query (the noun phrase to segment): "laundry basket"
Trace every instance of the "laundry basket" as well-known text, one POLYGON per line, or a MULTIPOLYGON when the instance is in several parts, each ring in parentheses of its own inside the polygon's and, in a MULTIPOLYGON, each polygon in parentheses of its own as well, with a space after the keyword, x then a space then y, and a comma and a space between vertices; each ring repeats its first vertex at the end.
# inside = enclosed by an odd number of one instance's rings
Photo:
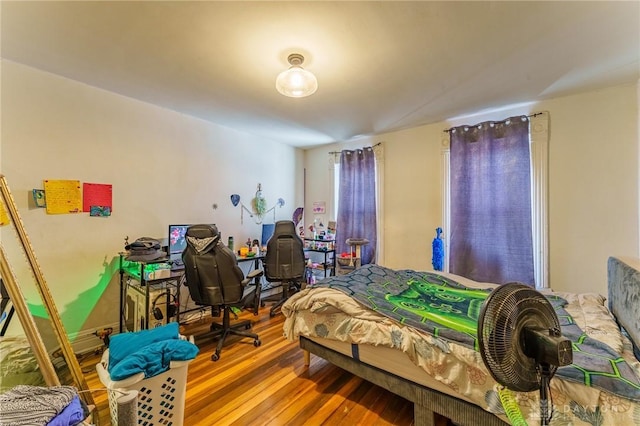
POLYGON ((109 352, 107 348, 102 357, 101 362, 96 365, 97 374, 102 384, 107 388, 109 405, 112 426, 116 426, 118 422, 118 405, 117 400, 123 391, 129 391, 134 390, 138 391, 137 413, 138 419, 138 425, 145 426, 159 425, 172 426, 183 426, 186 386, 188 365, 193 360, 179 361, 171 361, 169 370, 155 376, 145 379, 144 373, 139 373, 119 381, 112 381, 108 371, 109 352))

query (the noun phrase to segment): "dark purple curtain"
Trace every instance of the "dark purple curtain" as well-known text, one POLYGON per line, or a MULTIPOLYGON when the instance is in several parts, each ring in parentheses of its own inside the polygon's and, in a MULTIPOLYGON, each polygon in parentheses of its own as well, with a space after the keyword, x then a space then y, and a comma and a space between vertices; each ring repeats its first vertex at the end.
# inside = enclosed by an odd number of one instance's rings
POLYGON ((532 242, 529 122, 527 117, 512 117, 502 122, 487 122, 472 126, 462 126, 451 130, 450 160, 451 192, 450 272, 479 281, 501 283, 516 281, 535 286, 532 242))
POLYGON ((375 186, 376 182, 375 171, 375 155, 372 147, 355 150, 345 150, 341 152, 340 163, 340 174, 336 237, 337 253, 347 252, 351 249, 346 243, 347 238, 366 238, 370 243, 361 247, 361 261, 363 265, 375 262, 375 250, 377 238, 376 227, 376 205, 375 186))

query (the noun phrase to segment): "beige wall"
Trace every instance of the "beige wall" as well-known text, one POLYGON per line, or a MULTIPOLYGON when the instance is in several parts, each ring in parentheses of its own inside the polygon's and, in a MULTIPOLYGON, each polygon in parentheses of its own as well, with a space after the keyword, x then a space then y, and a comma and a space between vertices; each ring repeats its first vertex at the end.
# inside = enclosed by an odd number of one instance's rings
MULTIPOLYGON (((132 240, 142 236, 165 238, 170 223, 217 223, 225 241, 232 234, 238 242, 260 237, 261 227, 245 214, 243 226, 240 221, 240 207, 233 207, 229 196, 236 192, 248 207, 260 182, 270 208, 280 196, 285 200, 285 207, 276 209, 276 219, 289 219, 296 207, 302 205, 303 184, 302 151, 274 141, 260 139, 226 128, 4 60, 2 64, 2 167, 36 253, 68 332, 118 322, 117 253, 123 250, 125 236, 132 240), (108 218, 89 217, 88 213, 49 215, 29 203, 31 189, 43 187, 43 179, 68 179, 113 185, 113 215, 108 218)), ((266 222, 274 221, 271 214, 266 222)))
POLYGON ((638 256, 638 176, 639 168, 638 103, 636 86, 623 86, 554 100, 544 104, 544 109, 550 110, 550 192, 549 205, 551 286, 559 290, 592 291, 606 293, 606 259, 611 255, 638 256))
MULTIPOLYGON (((609 255, 638 256, 639 233, 638 224, 638 145, 638 100, 636 84, 549 100, 536 105, 528 105, 494 113, 459 119, 386 134, 346 145, 350 148, 384 142, 384 265, 395 268, 431 269, 431 243, 437 226, 442 226, 442 131, 452 125, 476 123, 489 118, 495 119, 537 111, 550 111, 549 170, 550 284, 555 290, 606 293, 606 261, 609 255)), ((343 149, 342 145, 337 144, 316 149, 305 152, 307 182, 306 203, 308 211, 310 201, 331 197, 330 189, 318 183, 327 180, 327 152, 343 149)))

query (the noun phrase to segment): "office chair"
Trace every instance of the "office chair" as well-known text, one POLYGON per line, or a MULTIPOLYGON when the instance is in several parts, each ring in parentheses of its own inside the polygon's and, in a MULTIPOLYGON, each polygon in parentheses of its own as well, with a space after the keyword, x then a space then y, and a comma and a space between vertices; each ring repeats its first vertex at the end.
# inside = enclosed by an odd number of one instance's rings
POLYGON ((197 304, 211 307, 213 312, 219 309, 223 312, 223 324, 212 323, 211 330, 215 336, 220 335, 216 349, 211 358, 214 362, 218 360, 226 338, 230 334, 253 338, 255 347, 261 346, 261 342, 257 334, 242 330, 251 328, 251 322, 247 320, 231 324, 230 320, 231 308, 241 308, 259 305, 259 296, 260 286, 256 286, 255 291, 246 289, 248 283, 263 275, 263 270, 254 270, 245 277, 242 271, 238 266, 235 254, 220 241, 220 235, 216 227, 211 225, 193 225, 188 228, 186 234, 187 246, 183 252, 182 257, 185 267, 185 277, 191 298, 197 304))
POLYGON ((273 235, 269 240, 267 244, 267 252, 263 261, 264 273, 266 279, 270 282, 281 282, 283 290, 281 299, 274 305, 270 308, 270 316, 275 316, 277 311, 290 295, 291 291, 295 292, 301 290, 306 267, 303 242, 296 232, 295 226, 292 221, 283 220, 276 222, 273 235))

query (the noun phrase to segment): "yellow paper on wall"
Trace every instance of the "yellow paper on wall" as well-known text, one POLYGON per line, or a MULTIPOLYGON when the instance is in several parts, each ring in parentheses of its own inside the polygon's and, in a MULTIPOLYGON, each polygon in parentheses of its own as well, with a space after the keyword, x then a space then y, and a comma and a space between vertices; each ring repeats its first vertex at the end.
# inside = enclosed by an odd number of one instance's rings
POLYGON ((82 212, 82 202, 80 181, 76 180, 45 180, 44 185, 46 204, 46 210, 48 214, 58 214, 77 213, 82 212))
POLYGON ((5 207, 3 202, 0 202, 0 226, 4 226, 9 224, 10 222, 10 217, 9 219, 8 213, 5 207))

